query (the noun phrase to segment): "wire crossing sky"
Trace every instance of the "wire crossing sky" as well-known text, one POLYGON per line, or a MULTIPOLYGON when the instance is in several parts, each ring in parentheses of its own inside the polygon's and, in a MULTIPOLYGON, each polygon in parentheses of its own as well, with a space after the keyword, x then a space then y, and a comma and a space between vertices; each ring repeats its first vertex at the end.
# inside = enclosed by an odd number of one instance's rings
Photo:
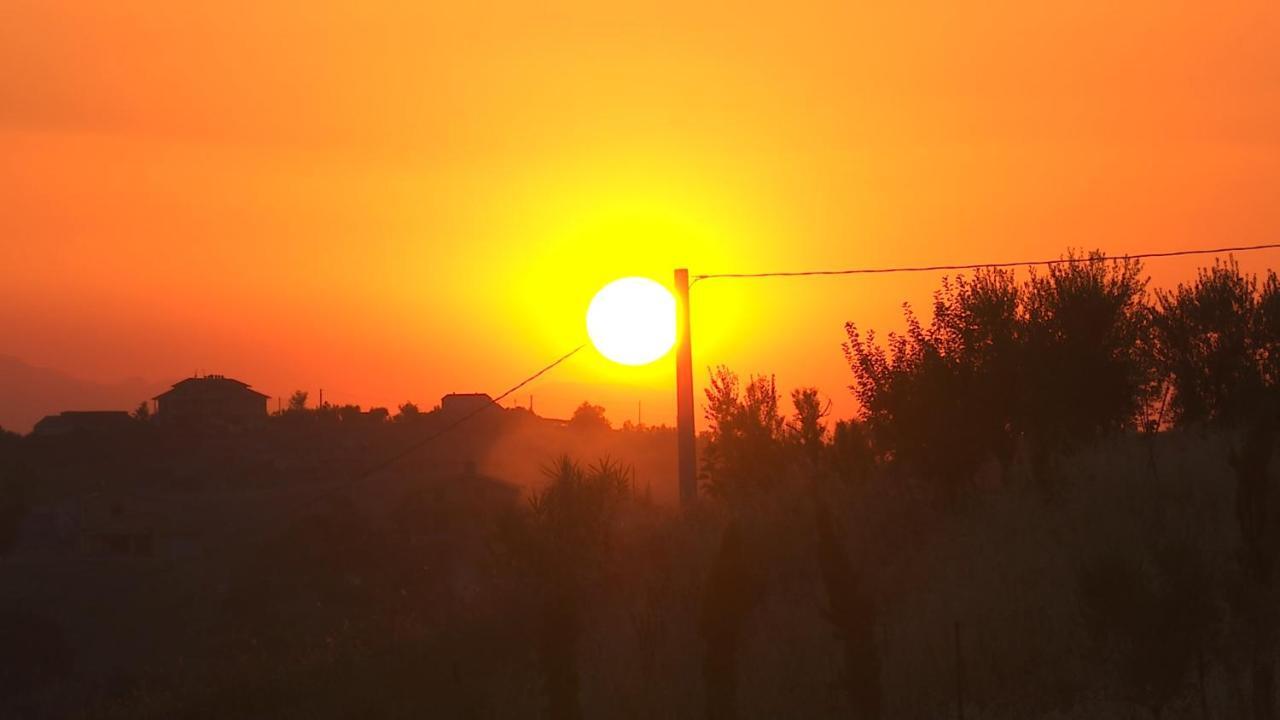
MULTIPOLYGON (((958 264, 827 270, 763 272, 757 273, 722 273, 694 275, 694 282, 710 279, 745 279, 880 274, 909 273, 1017 267, 1043 265, 1073 264, 1089 262, 1093 259, 1086 255, 1079 257, 1068 257, 1055 259, 958 264)), ((1147 252, 1116 256, 1106 256, 1107 260, 1142 259, 1206 255, 1280 249, 1280 243, 1169 251, 1147 252)))

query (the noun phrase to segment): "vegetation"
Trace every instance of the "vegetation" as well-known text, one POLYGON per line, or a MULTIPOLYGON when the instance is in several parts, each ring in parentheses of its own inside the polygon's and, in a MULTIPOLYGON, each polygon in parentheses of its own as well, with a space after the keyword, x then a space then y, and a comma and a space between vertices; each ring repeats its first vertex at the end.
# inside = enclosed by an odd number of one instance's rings
POLYGON ((1230 261, 1204 270, 1193 283, 1148 293, 1140 264, 1092 253, 1025 277, 997 268, 943 281, 926 320, 906 307, 906 330, 884 338, 850 323, 844 348, 861 413, 832 424, 822 394, 810 387, 782 394, 773 378, 713 368, 707 381, 699 502, 683 510, 655 500, 635 449, 662 446, 664 468, 673 465, 670 429, 611 428, 603 408, 584 402, 566 424, 540 420, 524 409, 482 414, 452 437, 354 485, 340 483, 443 426, 441 414, 406 403, 393 418, 352 407, 307 408, 304 392, 256 435, 185 438, 152 426, 129 447, 0 436, 0 521, 13 529, 58 486, 85 491, 89 471, 134 488, 170 483, 212 508, 218 481, 281 499, 258 535, 235 526, 209 555, 133 576, 141 591, 178 598, 146 619, 170 629, 194 627, 159 664, 136 663, 132 677, 91 684, 75 677, 65 633, 14 608, 29 633, 0 632, 39 660, 6 681, 5 708, 57 714, 59 687, 92 717, 822 717, 1133 718, 1275 718, 1279 629, 1280 498, 1274 455, 1280 432, 1280 282, 1244 276, 1230 261), (515 469, 543 465, 543 473, 518 490, 500 481, 515 469), (210 473, 195 480, 172 470, 184 459, 210 473))

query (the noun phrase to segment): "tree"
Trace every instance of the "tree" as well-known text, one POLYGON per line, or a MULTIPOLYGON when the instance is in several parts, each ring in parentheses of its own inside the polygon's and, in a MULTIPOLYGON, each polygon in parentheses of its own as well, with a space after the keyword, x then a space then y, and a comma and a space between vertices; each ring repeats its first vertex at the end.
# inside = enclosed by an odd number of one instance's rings
POLYGON ((1098 250, 1083 258, 1070 252, 1065 263, 1051 265, 1045 275, 1033 272, 1025 287, 1022 328, 1025 351, 1019 361, 1022 374, 1016 423, 1031 447, 1037 465, 1042 466, 1050 454, 1082 444, 1105 433, 1132 426, 1151 395, 1154 374, 1148 339, 1148 312, 1144 300, 1147 281, 1142 275, 1142 264, 1135 259, 1108 259, 1098 250))
POLYGON ((1269 471, 1280 426, 1277 386, 1280 357, 1280 281, 1270 272, 1260 288, 1255 277, 1242 276, 1234 260, 1201 271, 1193 285, 1180 285, 1171 293, 1157 292, 1158 307, 1152 311, 1157 359, 1173 392, 1174 422, 1179 425, 1202 424, 1238 433, 1229 461, 1236 480, 1236 516, 1240 534, 1241 591, 1236 598, 1239 614, 1249 631, 1254 719, 1269 720, 1275 717, 1275 683, 1277 647, 1280 642, 1280 620, 1276 611, 1276 567, 1280 559, 1280 519, 1274 475, 1269 471))
POLYGON ((1270 274, 1260 294, 1256 277, 1241 275, 1237 262, 1231 260, 1200 271, 1193 285, 1180 284, 1174 292, 1156 290, 1157 307, 1152 310, 1152 325, 1157 363, 1172 389, 1171 403, 1174 421, 1180 424, 1204 423, 1221 426, 1237 426, 1252 420, 1276 375, 1266 364, 1276 362, 1274 350, 1280 337, 1272 325, 1280 316, 1274 309, 1278 295, 1274 273, 1270 274))
POLYGON ((422 417, 423 415, 416 404, 412 402, 406 402, 398 407, 398 411, 394 421, 401 422, 412 422, 422 417))
POLYGON ((290 397, 287 404, 287 411, 293 413, 298 413, 305 412, 307 408, 308 392, 303 390, 296 390, 290 397))
POLYGON ((586 468, 564 455, 543 471, 549 481, 543 489, 533 492, 526 509, 509 517, 499 528, 499 555, 527 586, 536 605, 537 652, 546 698, 546 716, 555 720, 581 718, 577 648, 589 595, 603 584, 613 552, 616 520, 631 493, 632 474, 629 468, 606 460, 586 468))
POLYGON ((723 498, 743 492, 752 492, 768 488, 777 482, 785 470, 783 447, 786 425, 780 413, 776 383, 773 377, 751 377, 743 387, 737 375, 726 367, 720 366, 711 371, 709 386, 705 391, 707 402, 705 416, 709 423, 707 447, 703 457, 703 473, 706 480, 705 487, 710 494, 723 498))
POLYGON ((1020 292, 1008 271, 984 269, 970 279, 945 280, 934 297, 933 316, 929 326, 924 326, 908 306, 903 306, 908 328, 903 334, 889 334, 887 345, 881 345, 873 332, 863 337, 854 323, 846 324, 845 354, 854 376, 853 390, 861 405, 861 415, 876 455, 910 467, 939 487, 944 497, 954 499, 968 486, 981 463, 988 458, 1007 460, 1013 449, 1012 421, 1017 391, 1016 374, 1021 352, 1017 311, 1020 292))
POLYGON ((609 430, 612 426, 606 416, 604 407, 584 401, 581 405, 576 408, 569 422, 569 427, 575 430, 587 432, 609 430))
POLYGON ((132 414, 133 418, 141 422, 146 422, 150 420, 152 416, 150 405, 148 401, 142 401, 137 407, 132 414))
POLYGON ((874 453, 864 425, 856 421, 838 421, 834 428, 829 452, 831 459, 831 467, 837 478, 849 484, 860 483, 869 478, 875 461, 874 453))
POLYGON ((810 464, 816 466, 825 444, 827 430, 822 421, 830 409, 822 407, 817 388, 800 388, 793 390, 791 395, 794 411, 793 417, 788 424, 786 430, 792 442, 799 447, 810 464))

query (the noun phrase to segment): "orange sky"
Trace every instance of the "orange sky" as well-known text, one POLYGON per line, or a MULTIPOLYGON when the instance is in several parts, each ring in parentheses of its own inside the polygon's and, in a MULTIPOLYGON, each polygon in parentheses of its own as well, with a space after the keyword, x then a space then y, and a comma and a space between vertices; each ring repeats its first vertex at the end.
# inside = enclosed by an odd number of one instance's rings
MULTIPOLYGON (((236 376, 273 395, 322 386, 333 402, 433 404, 444 391, 501 390, 582 341, 584 311, 593 291, 614 277, 641 273, 669 283, 672 267, 689 266, 694 273, 997 260, 1059 255, 1066 246, 1101 247, 1116 252, 1275 241, 1280 232, 1280 3, 1073 2, 1054 9, 1026 2, 774 4, 655 2, 418 3, 227 0, 202 6, 165 0, 8 0, 0 21, 0 352, 99 381, 134 375, 169 383, 197 369, 236 376)), ((879 328, 897 327, 902 300, 925 301, 937 277, 705 283, 695 288, 695 363, 777 373, 781 385, 816 384, 835 398, 838 415, 853 410, 840 345, 844 320, 879 328)), ((564 415, 583 398, 601 402, 619 422, 643 399, 647 421, 671 419, 670 363, 629 371, 582 355, 532 387, 541 414, 564 415)), ((1186 278, 1196 261, 1160 261, 1148 267, 1160 285, 1186 278)), ((1280 256, 1242 257, 1248 269, 1280 264, 1280 256)))

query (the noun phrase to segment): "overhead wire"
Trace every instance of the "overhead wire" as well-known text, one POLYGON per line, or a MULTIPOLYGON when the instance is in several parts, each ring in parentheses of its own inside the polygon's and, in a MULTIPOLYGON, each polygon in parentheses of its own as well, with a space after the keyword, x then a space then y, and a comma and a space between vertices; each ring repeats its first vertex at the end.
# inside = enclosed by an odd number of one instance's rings
MULTIPOLYGON (((693 276, 691 285, 703 280, 718 279, 747 279, 884 274, 971 270, 1030 266, 1071 264, 1095 262, 1099 258, 1088 256, 1053 259, 911 266, 811 270, 807 271, 780 271, 745 273, 723 273, 701 274, 693 276)), ((1245 252, 1275 249, 1280 249, 1280 242, 1254 245, 1147 252, 1102 258, 1109 260, 1144 259, 1245 252)))

